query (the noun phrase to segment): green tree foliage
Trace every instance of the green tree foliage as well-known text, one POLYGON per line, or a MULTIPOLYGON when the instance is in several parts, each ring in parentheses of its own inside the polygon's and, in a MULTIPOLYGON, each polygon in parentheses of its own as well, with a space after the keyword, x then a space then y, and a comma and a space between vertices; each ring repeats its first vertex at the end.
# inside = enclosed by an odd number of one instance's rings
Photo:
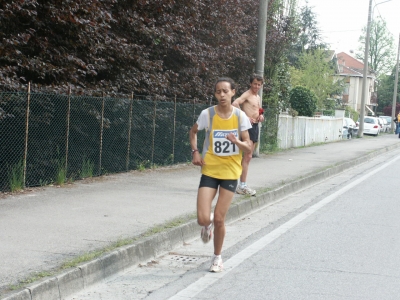
POLYGON ((317 99, 314 93, 310 90, 304 87, 300 86, 296 86, 291 90, 290 95, 290 102, 292 109, 296 110, 299 114, 299 116, 305 116, 312 117, 317 108, 316 103, 317 103, 317 99))
POLYGON ((295 41, 292 43, 290 52, 288 52, 288 58, 290 62, 293 66, 297 66, 299 58, 303 52, 308 51, 312 51, 316 49, 325 49, 328 45, 323 41, 320 30, 318 26, 316 15, 313 11, 313 7, 308 6, 308 0, 306 3, 302 8, 301 6, 300 12, 297 16, 296 20, 297 26, 299 30, 296 37, 295 41))
POLYGON ((264 149, 274 149, 277 145, 277 133, 278 129, 277 118, 272 117, 287 109, 289 105, 290 77, 289 68, 289 64, 287 60, 288 51, 297 38, 299 30, 297 26, 295 10, 296 4, 296 0, 278 0, 272 1, 270 0, 268 8, 267 29, 264 74, 264 82, 263 105, 268 108, 267 113, 270 117, 266 118, 265 125, 268 130, 262 132, 261 140, 267 145, 264 149))
POLYGON ((92 0, 59 1, 55 0, 29 0, 25 1, 0 1, 0 85, 16 91, 30 80, 35 88, 66 91, 66 85, 71 86, 74 93, 81 92, 96 95, 102 90, 111 95, 132 93, 164 97, 175 96, 182 98, 196 98, 205 99, 211 95, 215 78, 223 75, 232 77, 238 82, 246 82, 254 66, 255 42, 258 13, 254 8, 259 6, 256 0, 140 0, 136 1, 92 0))
POLYGON ((354 120, 353 121, 357 122, 357 121, 359 118, 359 113, 355 110, 349 106, 345 106, 345 116, 350 118, 354 120))
POLYGON ((330 99, 335 95, 340 94, 343 88, 342 81, 338 81, 334 80, 335 70, 330 59, 328 51, 320 50, 313 51, 305 52, 299 57, 298 69, 292 67, 291 71, 292 75, 292 85, 295 86, 299 85, 308 88, 316 95, 317 101, 317 107, 319 110, 326 109, 334 109, 335 105, 331 103, 330 99))
MULTIPOLYGON (((394 85, 395 81, 395 77, 396 67, 394 67, 391 75, 386 75, 382 76, 379 85, 377 93, 378 95, 378 109, 379 111, 383 111, 386 115, 391 115, 391 111, 393 103, 394 85)), ((400 82, 398 82, 397 91, 396 102, 399 103, 400 101, 400 82)))
POLYGON ((269 1, 266 44, 264 75, 265 73, 264 96, 264 100, 265 104, 275 107, 280 111, 286 109, 289 98, 290 82, 289 64, 287 58, 291 46, 297 39, 299 31, 296 14, 294 13, 295 1, 269 1), (285 3, 289 6, 290 10, 287 15, 280 12, 285 3))
MULTIPOLYGON (((368 59, 369 68, 375 71, 378 76, 386 74, 390 74, 393 67, 393 63, 395 60, 395 54, 394 39, 393 35, 389 32, 386 26, 386 22, 380 18, 376 18, 378 19, 371 22, 370 31, 370 41, 368 59)), ((362 31, 362 35, 359 37, 359 41, 360 45, 356 54, 357 59, 364 60, 365 47, 366 33, 367 29, 365 26, 362 31)))

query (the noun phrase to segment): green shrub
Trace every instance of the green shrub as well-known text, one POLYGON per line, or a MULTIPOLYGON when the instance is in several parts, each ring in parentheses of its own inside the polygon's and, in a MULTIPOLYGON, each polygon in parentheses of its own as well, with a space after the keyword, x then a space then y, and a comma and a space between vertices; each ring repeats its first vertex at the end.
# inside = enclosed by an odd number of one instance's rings
POLYGON ((299 116, 306 116, 310 117, 314 116, 314 112, 316 111, 316 107, 317 99, 314 93, 310 90, 304 87, 300 86, 296 86, 291 90, 290 95, 290 103, 291 107, 299 113, 299 116))

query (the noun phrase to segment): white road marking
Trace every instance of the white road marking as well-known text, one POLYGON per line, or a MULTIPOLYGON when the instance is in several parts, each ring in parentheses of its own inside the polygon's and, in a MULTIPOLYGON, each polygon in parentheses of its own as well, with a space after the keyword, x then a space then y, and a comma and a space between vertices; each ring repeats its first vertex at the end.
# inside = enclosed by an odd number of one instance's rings
POLYGON ((182 300, 191 299, 217 281, 226 275, 245 260, 264 248, 273 241, 317 211, 350 189, 382 170, 389 166, 394 162, 400 159, 400 155, 379 167, 371 171, 367 174, 354 181, 315 204, 274 230, 232 257, 224 263, 224 271, 220 273, 205 273, 205 275, 175 295, 169 298, 169 300, 182 300))

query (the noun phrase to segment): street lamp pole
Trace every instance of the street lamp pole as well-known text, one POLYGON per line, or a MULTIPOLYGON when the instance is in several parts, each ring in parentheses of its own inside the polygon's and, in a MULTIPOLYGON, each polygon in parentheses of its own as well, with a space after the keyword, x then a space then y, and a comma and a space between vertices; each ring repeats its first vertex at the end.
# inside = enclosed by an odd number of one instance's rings
MULTIPOLYGON (((257 75, 264 76, 264 66, 265 52, 266 34, 267 18, 268 4, 268 0, 260 0, 259 10, 257 37, 256 59, 255 66, 255 72, 257 75)), ((262 99, 262 90, 261 88, 259 94, 262 99)))
POLYGON ((399 36, 398 49, 397 58, 395 75, 394 90, 392 108, 392 115, 391 130, 392 134, 394 131, 394 123, 393 121, 395 117, 396 104, 397 96, 398 77, 399 66, 399 62, 400 44, 400 33, 399 36))
POLYGON ((370 34, 370 30, 372 11, 372 0, 370 0, 369 3, 369 8, 368 19, 366 37, 365 42, 364 63, 363 75, 362 88, 361 101, 360 120, 359 124, 358 137, 363 137, 364 124, 365 110, 365 99, 367 95, 367 90, 366 92, 367 84, 368 64, 369 44, 370 34))
MULTIPOLYGON (((264 77, 264 68, 265 52, 266 34, 267 20, 268 4, 268 0, 260 0, 259 9, 258 27, 257 34, 256 62, 255 65, 255 73, 260 76, 264 77)), ((254 150, 253 156, 259 157, 259 144, 258 142, 254 150)), ((263 92, 262 87, 259 92, 260 100, 260 107, 262 107, 262 100, 263 92)), ((258 139, 260 140, 260 130, 258 139)))

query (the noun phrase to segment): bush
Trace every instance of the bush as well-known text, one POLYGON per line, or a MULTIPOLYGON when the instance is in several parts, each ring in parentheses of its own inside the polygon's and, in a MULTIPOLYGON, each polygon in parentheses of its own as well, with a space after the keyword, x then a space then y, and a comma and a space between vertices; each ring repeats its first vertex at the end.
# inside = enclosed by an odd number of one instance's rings
POLYGON ((354 120, 353 121, 357 122, 357 121, 359 118, 359 113, 355 110, 350 107, 351 106, 346 106, 345 109, 345 116, 350 118, 354 120))
MULTIPOLYGON (((383 110, 384 115, 389 116, 393 115, 392 114, 392 105, 386 107, 384 107, 383 110)), ((395 114, 396 117, 400 111, 400 104, 398 103, 396 103, 395 114)))
POLYGON ((313 116, 315 111, 316 111, 316 107, 317 99, 314 93, 310 90, 304 87, 300 86, 297 86, 291 90, 290 95, 290 103, 291 107, 299 113, 299 116, 306 116, 311 117, 313 116))

